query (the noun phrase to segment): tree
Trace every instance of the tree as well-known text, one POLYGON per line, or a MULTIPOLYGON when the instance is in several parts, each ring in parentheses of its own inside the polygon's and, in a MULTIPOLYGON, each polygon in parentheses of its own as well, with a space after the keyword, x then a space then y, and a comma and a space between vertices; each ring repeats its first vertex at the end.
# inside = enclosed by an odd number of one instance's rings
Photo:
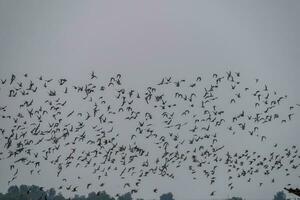
POLYGON ((90 194, 89 192, 87 199, 90 200, 94 200, 98 199, 96 193, 95 192, 91 192, 90 194))
POLYGON ((100 191, 102 192, 98 192, 97 195, 99 200, 116 200, 114 198, 109 195, 104 191, 100 191))
POLYGON ((40 187, 35 185, 32 185, 28 187, 29 191, 30 191, 29 194, 30 198, 34 200, 38 199, 44 195, 44 192, 40 190, 40 187))
POLYGON ((19 188, 16 186, 10 186, 8 189, 8 193, 15 193, 13 194, 19 193, 19 188))
POLYGON ((173 195, 173 194, 169 192, 169 193, 161 195, 160 198, 160 200, 174 200, 173 195))
POLYGON ((54 188, 50 188, 48 191, 48 198, 49 200, 53 200, 56 194, 56 192, 54 188))
POLYGON ((286 196, 284 192, 282 191, 280 191, 276 193, 274 197, 274 200, 286 200, 286 196))
POLYGON ((28 191, 28 186, 26 185, 21 185, 19 191, 20 189, 20 193, 25 193, 25 195, 28 191))
POLYGON ((86 199, 84 195, 80 196, 77 194, 75 194, 75 198, 74 196, 73 200, 85 200, 86 199))
MULTIPOLYGON (((50 188, 49 190, 44 190, 43 187, 38 186, 34 185, 29 186, 27 185, 21 185, 20 187, 16 186, 10 186, 6 194, 1 194, 0 192, 0 200, 65 200, 67 199, 60 193, 56 194, 56 192, 54 188, 50 188)), ((116 200, 116 199, 108 194, 104 191, 102 191, 97 193, 93 192, 89 193, 87 197, 83 195, 79 196, 77 193, 73 198, 67 198, 69 200, 116 200)), ((129 192, 118 197, 117 200, 133 200, 132 194, 129 192)), ((168 193, 160 196, 160 200, 174 200, 173 195, 172 193, 168 193)), ((138 198, 137 200, 143 200, 142 198, 138 198)))
POLYGON ((119 197, 118 200, 132 200, 131 192, 130 194, 129 192, 119 197))
POLYGON ((55 196, 54 200, 65 200, 65 199, 60 192, 59 194, 55 196))
POLYGON ((243 198, 241 197, 233 197, 229 199, 226 200, 243 200, 243 198))

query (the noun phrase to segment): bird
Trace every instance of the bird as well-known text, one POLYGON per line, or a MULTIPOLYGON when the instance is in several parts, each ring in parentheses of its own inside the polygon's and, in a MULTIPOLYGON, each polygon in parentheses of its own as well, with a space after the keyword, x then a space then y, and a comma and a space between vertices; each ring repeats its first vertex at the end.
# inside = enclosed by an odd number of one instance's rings
POLYGON ((91 74, 91 79, 97 79, 97 76, 96 76, 94 71, 92 71, 91 74))
MULTIPOLYGON (((121 73, 101 80, 93 70, 86 78, 82 77, 78 83, 64 78, 47 77, 43 75, 34 80, 28 74, 26 78, 15 76, 1 77, 0 116, 4 126, 0 128, 0 134, 3 142, 0 154, 2 159, 9 162, 10 184, 19 179, 19 175, 28 168, 31 176, 40 176, 41 168, 48 164, 56 170, 56 178, 66 175, 69 169, 84 171, 87 176, 69 175, 74 177, 63 177, 62 184, 57 187, 63 189, 76 193, 82 186, 74 186, 73 180, 87 181, 84 189, 95 187, 104 187, 105 179, 117 175, 123 183, 123 189, 135 194, 146 177, 159 175, 163 178, 175 179, 177 170, 181 170, 185 166, 189 166, 188 171, 194 180, 205 178, 212 187, 216 184, 219 165, 227 167, 226 179, 230 181, 227 190, 240 187, 234 183, 236 179, 246 179, 246 183, 254 182, 262 188, 269 179, 259 182, 255 178, 255 173, 271 177, 271 183, 276 182, 271 174, 278 173, 292 178, 298 168, 297 160, 299 156, 297 145, 293 145, 283 151, 279 152, 284 145, 271 143, 272 135, 262 134, 261 130, 273 124, 283 124, 296 119, 298 105, 283 106, 289 101, 287 95, 274 94, 266 84, 261 90, 259 84, 251 85, 244 83, 240 72, 232 71, 213 73, 213 77, 198 75, 191 79, 178 79, 170 75, 159 78, 157 82, 151 83, 144 88, 121 84, 121 73), (253 141, 262 142, 254 145, 263 145, 272 153, 264 154, 248 149, 231 153, 226 151, 231 144, 223 143, 228 139, 232 141, 242 139, 252 137, 253 141), (99 184, 88 179, 88 175, 95 176, 99 184), (221 88, 229 91, 221 92, 221 88), (242 102, 247 102, 244 108, 242 102), (135 178, 140 180, 130 181, 135 178)), ((207 195, 215 196, 216 189, 207 195)), ((158 189, 154 187, 153 192, 158 194, 158 189)))

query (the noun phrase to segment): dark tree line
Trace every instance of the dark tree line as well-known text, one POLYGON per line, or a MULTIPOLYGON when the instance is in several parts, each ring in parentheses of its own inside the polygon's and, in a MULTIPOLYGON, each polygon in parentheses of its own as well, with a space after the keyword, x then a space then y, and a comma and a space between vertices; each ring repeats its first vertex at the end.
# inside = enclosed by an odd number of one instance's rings
MULTIPOLYGON (((10 186, 6 194, 4 194, 0 193, 0 200, 133 200, 131 193, 127 193, 122 195, 117 198, 115 198, 111 196, 104 191, 97 192, 92 192, 87 195, 88 196, 81 195, 81 196, 77 194, 72 198, 66 198, 60 193, 56 193, 55 189, 53 188, 52 188, 48 190, 44 190, 44 189, 45 188, 34 185, 30 186, 24 185, 19 186, 21 187, 15 186, 10 186)), ((160 196, 160 200, 174 200, 173 195, 172 193, 168 193, 160 196)), ((136 199, 139 200, 144 200, 142 199, 136 199)))
MULTIPOLYGON (((98 192, 92 192, 87 195, 88 196, 81 195, 81 196, 77 194, 72 198, 66 198, 60 193, 56 193, 55 189, 53 188, 52 188, 48 190, 44 190, 44 189, 45 188, 34 185, 30 186, 24 185, 20 185, 22 186, 10 186, 6 194, 4 194, 0 193, 0 200, 133 200, 131 193, 127 193, 122 195, 117 198, 115 198, 111 196, 104 191, 98 192)), ((273 200, 286 200, 286 196, 284 192, 280 191, 281 192, 277 192, 273 198, 273 200)), ((160 195, 160 200, 175 200, 172 193, 168 193, 160 195)), ((229 199, 226 200, 244 200, 243 198, 239 197, 233 197, 229 199)), ((139 200, 145 200, 143 199, 136 199, 139 200)))

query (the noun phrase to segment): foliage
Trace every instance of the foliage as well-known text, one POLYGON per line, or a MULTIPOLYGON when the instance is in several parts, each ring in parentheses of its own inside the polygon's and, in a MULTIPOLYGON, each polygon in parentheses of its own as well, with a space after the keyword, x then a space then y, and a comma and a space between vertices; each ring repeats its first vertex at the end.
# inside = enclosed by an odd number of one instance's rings
POLYGON ((131 194, 129 193, 127 193, 123 195, 118 198, 118 200, 132 200, 131 194))
MULTIPOLYGON (((17 186, 13 186, 9 187, 8 192, 5 194, 0 193, 0 200, 70 200, 68 199, 75 200, 116 200, 116 199, 112 197, 104 191, 101 191, 97 193, 93 192, 89 193, 87 197, 83 195, 79 196, 77 193, 73 198, 66 198, 60 193, 57 194, 54 188, 50 188, 50 189, 45 191, 43 188, 35 185, 29 186, 25 185, 21 185, 20 187, 17 186)), ((117 200, 133 200, 133 199, 130 193, 126 193, 118 198, 117 200)), ((142 200, 144 199, 139 199, 142 200)))
POLYGON ((243 200, 243 198, 241 197, 233 197, 229 199, 226 200, 243 200))
POLYGON ((286 196, 284 192, 282 191, 280 191, 276 193, 274 197, 274 200, 286 200, 286 196))
MULTIPOLYGON (((0 200, 133 200, 131 193, 127 193, 120 196, 116 199, 108 194, 104 191, 100 191, 96 193, 94 192, 89 193, 87 197, 83 195, 74 194, 76 195, 72 198, 66 198, 60 193, 56 193, 55 188, 50 188, 49 190, 45 190, 41 187, 34 185, 29 186, 27 185, 21 185, 19 186, 10 186, 6 194, 0 193, 0 200)), ((286 200, 286 196, 283 191, 279 191, 274 196, 273 200, 286 200)), ((173 193, 167 193, 160 196, 160 200, 174 200, 173 193)), ((233 197, 226 200, 244 200, 240 197, 233 197)), ((144 200, 140 198, 136 200, 144 200)))
POLYGON ((160 196, 160 200, 174 200, 173 195, 172 193, 166 193, 168 194, 164 194, 160 196))

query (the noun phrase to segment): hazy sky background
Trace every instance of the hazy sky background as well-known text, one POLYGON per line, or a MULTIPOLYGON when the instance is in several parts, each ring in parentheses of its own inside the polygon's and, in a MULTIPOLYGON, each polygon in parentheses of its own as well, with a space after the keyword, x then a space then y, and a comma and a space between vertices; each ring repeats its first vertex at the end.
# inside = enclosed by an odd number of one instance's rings
MULTIPOLYGON (((77 0, 63 1, 54 0, 50 1, 34 1, 0 0, 0 79, 12 73, 22 74, 27 72, 37 77, 41 74, 54 77, 64 76, 75 81, 85 77, 93 70, 103 77, 118 73, 122 74, 127 85, 138 88, 157 80, 166 75, 172 75, 179 78, 189 77, 195 74, 219 72, 223 73, 227 70, 239 71, 249 79, 259 77, 270 86, 286 94, 295 102, 300 102, 299 84, 300 68, 300 1, 295 0, 283 1, 187 1, 156 0, 146 1, 135 0, 131 1, 81 1, 77 0)), ((179 200, 185 197, 198 198, 200 190, 197 185, 192 184, 189 177, 169 185, 160 180, 152 180, 156 184, 161 184, 164 192, 172 191, 179 200)), ((268 198, 278 191, 282 189, 281 185, 267 186, 263 191, 246 185, 240 190, 229 193, 226 189, 217 195, 225 197, 235 195, 256 199, 261 198, 268 198)), ((274 137, 287 144, 296 144, 299 148, 299 117, 281 130, 276 127, 268 127, 269 133, 274 133, 274 137)), ((7 167, 4 162, 0 162, 0 191, 7 191, 7 167)), ((43 184, 46 180, 36 176, 31 182, 43 184)), ((49 178, 50 186, 55 186, 55 179, 49 178)), ((150 198, 152 194, 145 192, 145 198, 150 198)), ((31 179, 19 180, 29 184, 31 179)))

